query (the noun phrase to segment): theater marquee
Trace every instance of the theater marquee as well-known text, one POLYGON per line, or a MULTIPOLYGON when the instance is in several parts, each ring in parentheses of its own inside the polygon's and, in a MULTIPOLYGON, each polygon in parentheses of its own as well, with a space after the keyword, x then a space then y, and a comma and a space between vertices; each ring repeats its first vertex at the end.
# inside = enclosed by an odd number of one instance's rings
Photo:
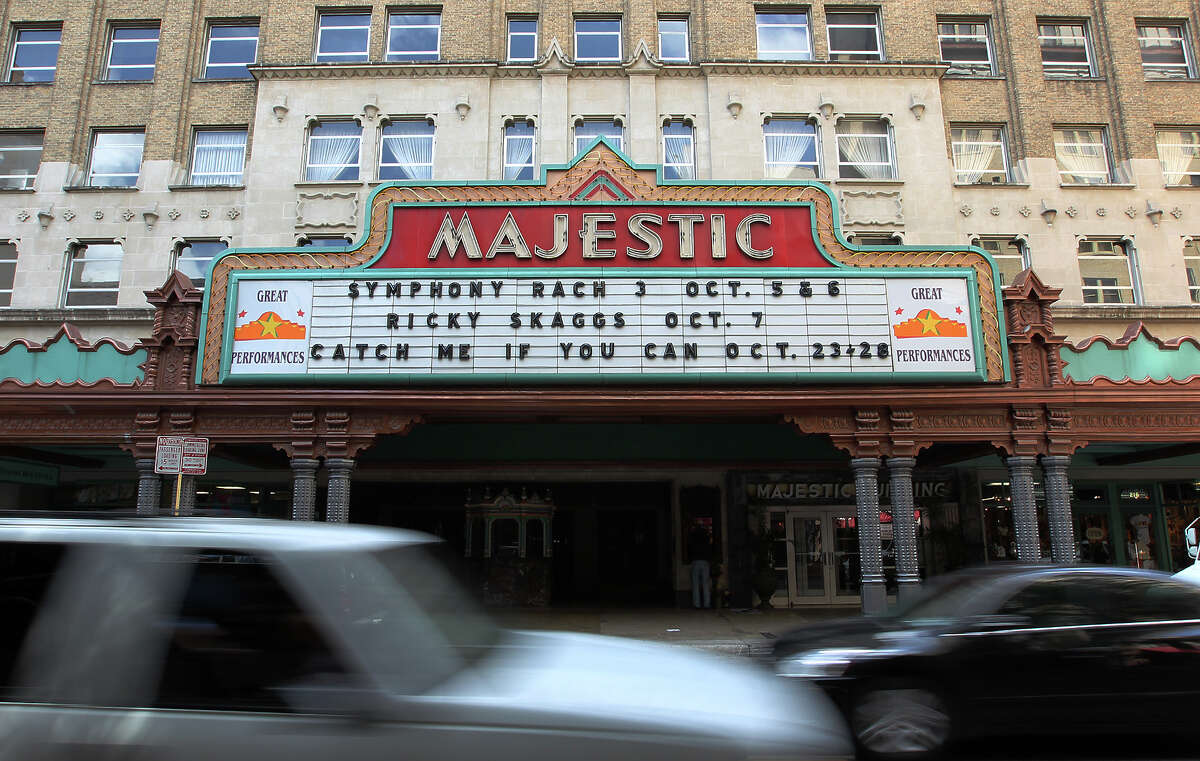
POLYGON ((567 167, 549 170, 545 185, 384 186, 373 195, 370 231, 358 248, 343 252, 288 249, 230 253, 215 263, 205 304, 206 340, 200 382, 442 383, 851 382, 1003 380, 1006 375, 992 264, 980 251, 892 247, 875 251, 851 249, 836 235, 832 199, 821 185, 697 186, 658 183, 655 173, 630 165, 601 143, 567 167))

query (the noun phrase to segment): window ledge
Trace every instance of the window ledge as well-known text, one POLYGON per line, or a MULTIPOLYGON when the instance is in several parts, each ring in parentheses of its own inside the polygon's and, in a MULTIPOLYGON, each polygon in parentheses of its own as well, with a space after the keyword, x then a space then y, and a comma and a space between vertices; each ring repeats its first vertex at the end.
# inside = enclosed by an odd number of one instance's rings
POLYGON ((1005 80, 1007 77, 1003 74, 976 75, 968 74, 948 74, 943 75, 943 78, 948 79, 975 80, 1005 80))
POLYGON ((254 78, 250 76, 246 77, 228 78, 192 78, 191 83, 236 83, 240 82, 245 83, 254 83, 254 78))
POLYGON ((860 178, 839 178, 832 181, 838 184, 865 185, 903 185, 905 180, 894 178, 882 179, 860 178))
POLYGON ((213 190, 220 191, 224 190, 241 191, 247 187, 243 184, 231 185, 210 185, 188 184, 180 184, 178 185, 168 185, 168 190, 173 192, 178 191, 184 191, 182 192, 213 190))
POLYGON ((1066 189, 1117 189, 1122 190, 1133 189, 1138 186, 1134 183, 1100 183, 1096 184, 1086 183, 1060 183, 1058 187, 1066 189))
POLYGON ((1165 79, 1161 78, 1144 78, 1145 82, 1158 84, 1163 83, 1195 83, 1200 77, 1193 76, 1189 76, 1184 78, 1169 78, 1165 79))
POLYGON ((1164 185, 1164 189, 1168 190, 1187 191, 1196 191, 1200 190, 1200 185, 1170 184, 1164 185))
POLYGON ((1087 82, 1102 82, 1106 81, 1106 77, 1098 76, 1079 77, 1059 76, 1051 76, 1047 75, 1043 78, 1048 81, 1064 81, 1087 82))
POLYGON ((153 79, 141 80, 106 80, 100 79, 91 81, 93 85, 123 85, 127 86, 132 85, 142 85, 153 84, 155 80, 153 79))
POLYGON ((49 81, 41 81, 19 82, 8 81, 0 82, 0 86, 11 87, 20 87, 53 86, 56 82, 53 80, 49 81))
POLYGON ((999 183, 953 183, 954 188, 976 188, 981 189, 988 188, 992 189, 999 188, 1017 188, 1026 189, 1031 187, 1030 183, 1026 182, 1019 182, 1010 181, 999 183))
POLYGON ((0 194, 32 194, 36 192, 35 188, 0 188, 0 194))
POLYGON ((73 186, 63 186, 63 192, 100 192, 109 191, 127 193, 139 192, 141 188, 134 186, 104 186, 82 185, 77 185, 73 186))
POLYGON ((365 185, 365 180, 344 180, 340 181, 334 180, 329 181, 302 181, 294 183, 296 188, 333 186, 340 187, 361 187, 365 185))

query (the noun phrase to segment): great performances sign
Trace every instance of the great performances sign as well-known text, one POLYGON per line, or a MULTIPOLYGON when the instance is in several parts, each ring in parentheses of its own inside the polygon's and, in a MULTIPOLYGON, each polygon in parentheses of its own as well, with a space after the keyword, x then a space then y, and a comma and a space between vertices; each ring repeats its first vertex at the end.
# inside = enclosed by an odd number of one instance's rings
POLYGON ((230 379, 285 375, 323 378, 416 380, 524 378, 743 378, 755 376, 780 380, 925 377, 979 378, 980 362, 969 276, 961 273, 889 274, 827 270, 705 274, 650 271, 632 274, 578 273, 572 277, 450 273, 364 273, 364 277, 236 277, 231 348, 226 367, 230 379))

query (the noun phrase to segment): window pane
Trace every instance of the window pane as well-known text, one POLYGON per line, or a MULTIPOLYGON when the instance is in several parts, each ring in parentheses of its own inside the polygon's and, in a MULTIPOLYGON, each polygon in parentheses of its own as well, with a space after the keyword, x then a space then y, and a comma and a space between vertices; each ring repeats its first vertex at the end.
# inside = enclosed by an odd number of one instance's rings
POLYGON ((756 15, 758 58, 766 60, 808 60, 812 57, 809 33, 808 18, 806 13, 760 13, 756 15))
POLYGON ((99 132, 95 134, 89 174, 89 184, 100 186, 135 186, 140 169, 145 133, 99 132))
POLYGON ((9 77, 10 82, 54 82, 56 65, 60 46, 61 30, 53 29, 26 28, 16 30, 9 77))
POLYGON ((0 700, 17 699, 17 665, 24 644, 66 554, 65 547, 57 544, 25 542, 10 542, 0 545, 0 700))
POLYGON ((881 58, 877 26, 877 16, 873 13, 828 13, 827 19, 828 40, 831 60, 877 60, 881 58))
POLYGON ((437 60, 439 51, 440 14, 392 14, 389 18, 389 41, 387 59, 391 61, 408 61, 437 60))
POLYGON ((998 127, 951 128, 952 150, 955 172, 955 181, 961 183, 983 183, 1003 182, 1007 180, 1006 153, 1002 128, 998 127))
POLYGON ((536 59, 537 52, 536 47, 536 41, 537 21, 530 19, 509 19, 508 60, 532 61, 536 59))
POLYGON ((1039 24, 1039 38, 1044 72, 1047 77, 1083 77, 1092 76, 1086 32, 1083 25, 1075 24, 1039 24))
POLYGON ((369 37, 370 14, 323 14, 320 18, 316 61, 321 62, 358 62, 367 60, 369 37))
POLYGON ((66 306, 110 306, 117 304, 123 248, 120 244, 110 243, 94 243, 80 246, 73 251, 67 291, 66 306))
POLYGON ((1084 303, 1135 303, 1130 260, 1124 244, 1118 241, 1094 240, 1081 240, 1077 249, 1084 303))
POLYGON ((680 180, 695 179, 694 159, 694 143, 692 126, 680 121, 671 121, 663 127, 664 155, 663 171, 665 179, 680 180))
POLYGON ((1156 136, 1157 147, 1166 185, 1181 185, 1200 186, 1200 130, 1159 130, 1156 136))
POLYGON ((114 27, 112 31, 107 76, 111 80, 149 80, 153 78, 160 29, 156 27, 114 27))
POLYGON ((992 71, 987 25, 983 23, 939 23, 939 41, 942 60, 951 63, 948 74, 967 75, 990 75, 992 71))
POLYGON ((1200 303, 1200 244, 1193 240, 1188 242, 1184 248, 1184 262, 1191 303, 1200 303))
POLYGON ((1072 128, 1055 130, 1055 146, 1061 182, 1071 184, 1104 184, 1110 181, 1107 149, 1103 131, 1095 129, 1081 129, 1072 128))
POLYGON ((9 188, 32 188, 40 163, 42 152, 42 134, 26 132, 0 132, 0 187, 9 188))
POLYGON ((622 138, 623 130, 621 126, 611 121, 597 121, 589 120, 575 126, 575 152, 578 153, 586 148, 597 137, 602 136, 606 138, 611 145, 619 150, 623 150, 622 138))
POLYGON ((533 156, 535 148, 535 138, 533 126, 525 122, 508 125, 505 130, 504 178, 508 180, 533 180, 534 172, 533 156))
POLYGON ((205 74, 205 78, 249 78, 250 74, 246 66, 255 63, 257 55, 258 25, 220 25, 211 27, 207 62, 205 74))
POLYGON ((306 180, 315 181, 357 180, 359 176, 359 165, 361 141, 361 128, 355 122, 327 122, 315 126, 310 130, 306 180))
POLYGON ((860 121, 842 120, 837 125, 837 138, 839 162, 839 176, 843 178, 887 179, 894 177, 890 149, 890 141, 886 123, 876 120, 864 120, 860 121))
POLYGON ((197 284, 202 284, 205 279, 208 267, 215 256, 226 250, 227 246, 222 241, 188 241, 180 247, 175 267, 179 271, 190 278, 197 284))
POLYGON ((575 33, 576 59, 582 61, 615 61, 620 60, 621 49, 620 32, 620 21, 613 19, 577 19, 575 23, 575 33))
POLYGON ((201 185, 241 185, 244 165, 247 134, 245 130, 201 130, 196 133, 196 139, 190 183, 201 185))
POLYGON ((1138 26, 1138 34, 1144 71, 1146 79, 1177 79, 1186 78, 1190 75, 1182 27, 1174 26, 1138 26))
POLYGON ((977 244, 991 255, 996 262, 1000 276, 1000 286, 1006 286, 1011 284, 1016 275, 1026 268, 1025 260, 1020 243, 1014 239, 1005 237, 986 237, 978 240, 977 244))
POLYGON ((773 179, 814 179, 819 176, 819 168, 816 127, 812 123, 802 120, 772 119, 763 126, 766 177, 773 179))
POLYGON ((422 121, 402 121, 387 125, 383 131, 379 172, 380 179, 407 180, 432 178, 434 139, 434 126, 422 121))
POLYGON ((659 56, 661 60, 688 61, 688 21, 681 19, 660 19, 658 23, 659 27, 659 56))

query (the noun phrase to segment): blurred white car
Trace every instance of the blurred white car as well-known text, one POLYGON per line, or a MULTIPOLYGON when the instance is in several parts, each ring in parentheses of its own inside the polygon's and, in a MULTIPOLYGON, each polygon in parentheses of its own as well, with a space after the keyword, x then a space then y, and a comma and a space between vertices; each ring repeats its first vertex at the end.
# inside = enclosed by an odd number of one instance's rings
POLYGON ((491 761, 541 759, 848 759, 853 751, 842 719, 819 691, 744 665, 679 648, 598 636, 501 630, 470 600, 430 554, 432 537, 371 527, 264 521, 171 518, 139 520, 0 519, 0 759, 13 761, 100 759, 259 759, 313 760, 485 758, 491 761))

